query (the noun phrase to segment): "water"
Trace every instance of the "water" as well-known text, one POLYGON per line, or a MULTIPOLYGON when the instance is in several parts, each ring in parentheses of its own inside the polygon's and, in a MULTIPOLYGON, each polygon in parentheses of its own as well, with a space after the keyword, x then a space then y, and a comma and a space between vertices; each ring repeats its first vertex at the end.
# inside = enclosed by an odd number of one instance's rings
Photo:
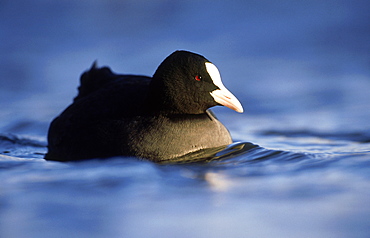
POLYGON ((2 54, 0 68, 0 201, 0 237, 270 237, 370 237, 370 130, 369 3, 365 1, 329 1, 233 1, 229 3, 214 1, 157 1, 150 3, 143 1, 62 1, 58 3, 46 1, 9 1, 0 3, 0 47, 2 54), (110 65, 114 72, 151 75, 162 60, 175 49, 186 49, 203 54, 217 65, 221 72, 225 85, 241 100, 246 112, 242 115, 225 108, 215 108, 215 113, 229 129, 236 143, 206 162, 198 163, 158 164, 131 158, 117 158, 70 163, 48 162, 44 160, 48 124, 75 96, 79 76, 97 58, 99 65, 110 65))

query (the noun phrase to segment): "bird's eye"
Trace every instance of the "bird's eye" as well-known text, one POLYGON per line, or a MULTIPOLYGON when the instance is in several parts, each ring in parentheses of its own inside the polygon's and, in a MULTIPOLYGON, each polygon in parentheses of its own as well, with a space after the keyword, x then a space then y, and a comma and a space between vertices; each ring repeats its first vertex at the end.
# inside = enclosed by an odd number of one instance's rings
POLYGON ((198 75, 196 75, 195 78, 196 81, 201 81, 202 77, 198 75))

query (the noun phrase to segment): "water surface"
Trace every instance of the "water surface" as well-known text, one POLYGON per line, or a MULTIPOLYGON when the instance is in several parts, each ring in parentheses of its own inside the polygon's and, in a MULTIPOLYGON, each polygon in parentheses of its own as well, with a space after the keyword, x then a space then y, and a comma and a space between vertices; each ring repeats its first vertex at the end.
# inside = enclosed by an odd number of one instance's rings
POLYGON ((10 1, 1 3, 0 12, 4 18, 0 23, 1 45, 0 78, 0 237, 368 237, 370 233, 370 85, 368 13, 369 5, 367 1, 266 1, 224 2, 213 1, 157 1, 150 3, 135 1, 62 1, 58 3, 41 1, 10 1), (50 121, 68 105, 76 94, 79 75, 97 59, 100 65, 110 65, 114 72, 151 75, 162 60, 176 49, 190 50, 204 55, 216 64, 220 70, 224 83, 240 100, 247 112, 238 114, 226 108, 214 108, 215 113, 231 132, 235 143, 223 150, 207 154, 205 161, 178 161, 174 163, 157 164, 135 158, 116 158, 68 163, 45 161, 47 128, 50 121))

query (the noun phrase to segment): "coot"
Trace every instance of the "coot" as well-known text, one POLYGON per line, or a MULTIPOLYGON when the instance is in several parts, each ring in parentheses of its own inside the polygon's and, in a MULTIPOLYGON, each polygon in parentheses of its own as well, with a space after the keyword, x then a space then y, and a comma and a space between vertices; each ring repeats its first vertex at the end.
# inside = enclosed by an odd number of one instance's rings
POLYGON ((48 134, 48 152, 44 159, 59 161, 69 161, 118 156, 132 156, 159 162, 174 159, 190 153, 210 148, 225 146, 232 142, 229 132, 219 120, 212 113, 209 108, 218 105, 223 105, 241 113, 243 109, 238 99, 224 87, 217 67, 201 55, 186 51, 175 51, 162 62, 152 77, 137 75, 121 75, 113 73, 108 67, 98 68, 94 62, 92 68, 81 75, 79 91, 72 104, 50 123, 48 134))

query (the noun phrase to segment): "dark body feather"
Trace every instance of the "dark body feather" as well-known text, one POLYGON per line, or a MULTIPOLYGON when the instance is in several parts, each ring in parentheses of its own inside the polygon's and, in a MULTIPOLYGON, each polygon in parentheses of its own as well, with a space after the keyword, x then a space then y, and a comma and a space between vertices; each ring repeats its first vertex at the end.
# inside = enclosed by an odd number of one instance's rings
MULTIPOLYGON (((152 82, 153 78, 145 76, 131 75, 119 75, 112 73, 108 67, 96 68, 95 63, 92 68, 81 76, 81 84, 79 88, 79 93, 72 104, 68 107, 57 117, 51 123, 48 134, 48 152, 44 159, 62 161, 67 161, 118 156, 133 156, 148 159, 154 161, 163 161, 172 159, 198 150, 226 145, 232 142, 229 132, 211 113, 205 110, 201 113, 197 112, 193 114, 165 106, 169 102, 160 102, 163 98, 157 95, 167 95, 167 91, 160 92, 161 83, 152 82)), ((206 108, 210 107, 207 97, 206 108)))

